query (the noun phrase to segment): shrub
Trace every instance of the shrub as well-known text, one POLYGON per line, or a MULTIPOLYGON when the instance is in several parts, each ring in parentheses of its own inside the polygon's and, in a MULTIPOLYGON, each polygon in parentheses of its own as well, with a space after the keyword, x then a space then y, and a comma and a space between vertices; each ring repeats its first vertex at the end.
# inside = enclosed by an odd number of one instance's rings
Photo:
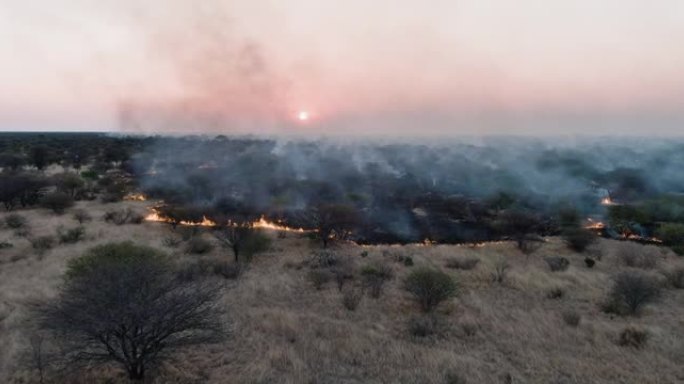
POLYGON ((60 243, 64 243, 71 244, 76 243, 84 239, 85 235, 85 229, 83 226, 80 226, 65 230, 61 226, 57 230, 57 235, 59 239, 60 243))
POLYGON ((658 299, 661 292, 659 282, 655 279, 641 272, 633 271, 620 273, 616 278, 614 285, 611 290, 605 308, 606 311, 622 315, 632 315, 638 313, 642 307, 658 299))
POLYGON ((9 228, 14 229, 18 229, 23 228, 27 226, 27 220, 22 216, 18 214, 12 213, 14 214, 10 214, 5 217, 5 223, 9 228))
POLYGON ((675 288, 680 289, 684 289, 684 267, 679 267, 674 269, 667 272, 666 276, 670 284, 675 288))
POLYGON ((564 289, 560 287, 555 287, 550 289, 547 293, 547 298, 552 299, 560 299, 564 297, 565 293, 564 289))
POLYGON ((205 254, 211 252, 214 248, 213 244, 209 241, 200 237, 195 237, 188 241, 186 248, 186 252, 192 254, 205 254))
POLYGON ((382 263, 376 263, 364 266, 361 270, 361 274, 365 287, 369 289, 370 295, 372 298, 376 298, 380 297, 385 282, 393 278, 393 272, 390 266, 382 263))
POLYGON ((656 234, 656 236, 662 240, 665 245, 672 246, 680 246, 684 245, 684 224, 678 223, 666 223, 661 225, 656 234))
POLYGON ((562 235, 563 239, 569 248, 577 252, 581 253, 585 251, 588 247, 596 241, 596 235, 592 232, 586 229, 577 227, 578 228, 568 228, 564 230, 562 235))
POLYGON ((341 291, 346 282, 354 279, 354 270, 352 264, 349 262, 345 262, 343 263, 339 263, 335 267, 331 268, 331 272, 335 278, 339 290, 341 291))
POLYGON ((440 271, 427 268, 420 268, 409 274, 404 282, 404 287, 409 293, 413 294, 415 298, 424 312, 430 312, 442 302, 456 295, 457 293, 457 283, 447 274, 440 271))
POLYGON ((135 245, 131 243, 110 243, 93 248, 83 256, 70 261, 62 284, 55 299, 45 303, 38 309, 38 325, 49 334, 56 344, 61 356, 70 367, 79 362, 90 368, 98 364, 109 367, 114 364, 125 370, 129 379, 134 382, 144 382, 148 369, 159 364, 185 346, 203 344, 222 336, 221 317, 217 303, 221 291, 220 285, 200 283, 178 279, 169 259, 152 248, 135 245))
POLYGON ((322 268, 326 268, 334 266, 338 263, 339 258, 337 254, 329 249, 318 250, 318 251, 314 252, 312 256, 314 264, 322 268))
POLYGON ((125 210, 111 210, 107 211, 103 217, 104 222, 113 223, 117 225, 123 225, 128 223, 135 224, 141 224, 144 220, 145 216, 129 208, 125 210))
POLYGON ((41 205, 45 208, 52 210, 56 214, 62 214, 67 209, 73 206, 74 202, 73 198, 69 195, 65 193, 61 192, 53 192, 45 195, 41 200, 41 205))
POLYGON ((175 236, 167 236, 162 239, 162 244, 168 247, 173 248, 177 248, 182 243, 182 239, 175 236))
POLYGON ((178 231, 183 241, 187 241, 201 234, 202 232, 202 228, 198 226, 184 226, 178 228, 178 231))
POLYGON ((364 258, 368 256, 369 252, 364 250, 364 252, 363 250, 360 254, 360 256, 364 258))
POLYGON ((216 262, 212 264, 212 272, 217 275, 221 276, 227 279, 237 279, 240 275, 244 267, 239 263, 231 263, 223 261, 221 262, 216 262))
POLYGON ((638 349, 644 347, 646 343, 648 338, 648 333, 645 331, 631 326, 627 327, 620 332, 618 340, 618 345, 622 346, 631 347, 638 349))
POLYGON ((586 257, 584 260, 585 264, 587 267, 588 268, 593 268, 595 264, 595 260, 591 259, 593 258, 586 257))
POLYGON ((80 224, 91 221, 92 219, 91 215, 86 211, 82 209, 79 209, 74 212, 73 217, 80 224))
POLYGON ((652 269, 656 267, 657 263, 657 251, 652 247, 642 246, 637 244, 624 242, 617 245, 617 251, 618 257, 622 264, 628 267, 647 269, 652 269))
POLYGON ((437 333, 438 325, 436 317, 428 315, 426 316, 415 316, 409 319, 407 326, 409 332, 412 336, 417 337, 427 337, 437 333))
POLYGON ((493 269, 491 273, 492 281, 496 283, 503 283, 506 277, 510 266, 507 260, 503 257, 498 259, 494 262, 493 269))
POLYGON ((48 236, 43 236, 35 238, 30 240, 32 247, 37 253, 42 254, 53 247, 56 241, 53 236, 47 235, 48 236))
POLYGON ((552 272, 563 271, 567 270, 570 264, 568 259, 567 259, 563 257, 546 257, 545 260, 549 267, 552 272))
POLYGON ((447 268, 465 270, 471 270, 476 267, 479 263, 481 259, 474 257, 453 257, 448 259, 445 265, 447 268))
POLYGON ((403 262, 404 266, 408 267, 412 267, 414 264, 413 258, 410 256, 406 256, 403 258, 403 262))
POLYGON ((455 372, 448 372, 445 376, 445 384, 467 384, 467 383, 466 379, 459 374, 455 372))
POLYGON ((9 242, 5 241, 0 241, 0 250, 5 249, 12 248, 13 246, 13 244, 9 242))
POLYGON ((328 283, 331 279, 331 274, 329 271, 320 269, 315 269, 308 272, 307 277, 310 282, 316 290, 321 290, 327 282, 328 283))
POLYGON ((358 306, 362 300, 363 294, 362 290, 355 288, 351 288, 344 291, 342 295, 342 302, 345 308, 350 311, 355 311, 358 306))
POLYGON ((581 315, 575 311, 566 311, 562 313, 562 315, 563 321, 568 325, 574 327, 580 326, 579 325, 581 321, 581 315))

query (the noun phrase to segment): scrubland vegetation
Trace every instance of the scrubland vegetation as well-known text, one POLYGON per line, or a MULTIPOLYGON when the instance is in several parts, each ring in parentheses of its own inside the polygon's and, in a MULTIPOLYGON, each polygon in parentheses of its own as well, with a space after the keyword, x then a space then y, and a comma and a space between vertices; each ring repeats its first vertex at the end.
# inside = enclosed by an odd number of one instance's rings
MULTIPOLYGON (((362 162, 367 169, 357 175, 345 164, 333 162, 339 174, 314 177, 310 166, 288 169, 297 153, 321 160, 319 148, 298 143, 294 148, 275 150, 272 143, 219 138, 206 142, 195 139, 165 139, 164 145, 183 143, 192 149, 231 148, 224 157, 168 159, 152 139, 99 136, 15 136, 2 141, 1 198, 5 209, 0 218, 0 383, 123 383, 131 381, 162 383, 671 383, 684 381, 684 332, 684 266, 677 180, 648 180, 640 170, 599 169, 561 150, 542 152, 535 167, 577 175, 589 174, 601 183, 564 201, 560 196, 529 192, 530 186, 512 182, 470 190, 439 172, 408 172, 409 166, 425 165, 429 159, 401 162, 394 151, 415 154, 410 147, 380 149, 385 157, 362 162), (601 188, 611 189, 612 204, 601 205, 601 188), (604 222, 600 228, 586 224, 586 215, 604 222), (405 173, 392 177, 386 166, 405 173)), ((471 168, 450 168, 461 173, 456 177, 482 183, 471 168)), ((475 169, 489 175, 506 173, 475 164, 475 169)), ((434 164, 454 155, 447 151, 434 164)))

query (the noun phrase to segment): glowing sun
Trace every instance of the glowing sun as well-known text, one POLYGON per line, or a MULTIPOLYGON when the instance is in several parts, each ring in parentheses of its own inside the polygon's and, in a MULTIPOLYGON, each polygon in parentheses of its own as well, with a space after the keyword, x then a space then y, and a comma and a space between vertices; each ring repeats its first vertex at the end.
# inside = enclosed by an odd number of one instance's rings
POLYGON ((299 111, 297 115, 298 120, 304 122, 304 121, 308 121, 310 117, 310 115, 308 111, 299 111))

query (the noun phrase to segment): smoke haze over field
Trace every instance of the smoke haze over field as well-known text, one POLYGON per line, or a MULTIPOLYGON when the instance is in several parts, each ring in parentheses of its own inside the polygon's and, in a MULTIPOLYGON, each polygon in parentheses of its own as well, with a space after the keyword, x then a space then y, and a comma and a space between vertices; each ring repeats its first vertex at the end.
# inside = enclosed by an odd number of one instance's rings
POLYGON ((0 80, 4 90, 0 98, 0 130, 121 130, 132 133, 191 132, 320 135, 354 134, 387 135, 563 134, 680 135, 684 116, 684 4, 675 0, 638 1, 634 0, 488 1, 332 1, 206 0, 99 1, 79 0, 27 1, 5 0, 0 5, 0 44, 7 49, 0 53, 0 80), (301 111, 310 113, 307 122, 296 119, 301 111))

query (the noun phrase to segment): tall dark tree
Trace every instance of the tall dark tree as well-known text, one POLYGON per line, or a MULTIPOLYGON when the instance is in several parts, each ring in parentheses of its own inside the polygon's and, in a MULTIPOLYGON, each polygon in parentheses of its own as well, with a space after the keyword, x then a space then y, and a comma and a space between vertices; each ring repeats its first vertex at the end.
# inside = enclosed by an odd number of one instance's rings
POLYGON ((57 298, 42 306, 38 311, 41 327, 55 337, 59 344, 59 350, 66 363, 72 365, 81 363, 89 366, 100 363, 108 363, 117 365, 124 369, 131 380, 143 380, 150 369, 181 347, 215 340, 220 334, 219 312, 216 303, 220 290, 217 285, 189 281, 179 278, 168 258, 154 249, 126 242, 105 244, 92 249, 83 256, 70 262, 57 298))

